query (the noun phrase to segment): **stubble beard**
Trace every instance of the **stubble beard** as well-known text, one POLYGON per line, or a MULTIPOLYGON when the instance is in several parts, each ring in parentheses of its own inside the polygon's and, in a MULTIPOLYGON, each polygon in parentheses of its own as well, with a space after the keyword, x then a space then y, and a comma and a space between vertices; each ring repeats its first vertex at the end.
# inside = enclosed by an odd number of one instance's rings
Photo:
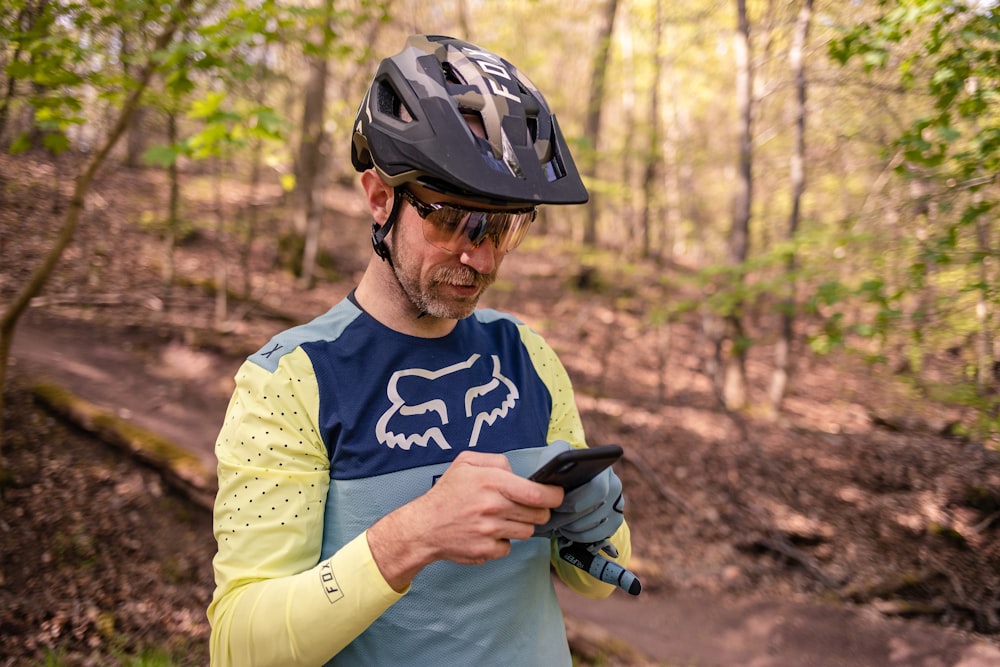
POLYGON ((444 319, 462 319, 472 314, 475 310, 480 297, 487 288, 495 282, 496 274, 483 274, 465 265, 440 267, 434 270, 428 275, 426 284, 421 284, 419 271, 407 271, 404 263, 393 261, 393 270, 404 293, 416 310, 423 315, 444 319), (478 288, 475 295, 465 298, 444 296, 442 292, 446 285, 472 285, 478 288))

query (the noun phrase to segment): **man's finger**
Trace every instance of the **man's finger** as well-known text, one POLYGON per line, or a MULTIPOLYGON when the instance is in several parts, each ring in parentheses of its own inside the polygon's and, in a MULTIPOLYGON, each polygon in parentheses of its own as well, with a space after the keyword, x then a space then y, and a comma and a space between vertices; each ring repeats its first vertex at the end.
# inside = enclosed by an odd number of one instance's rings
POLYGON ((452 465, 464 464, 479 467, 501 468, 510 471, 511 467, 507 458, 501 454, 495 454, 467 451, 462 451, 455 459, 452 465))
POLYGON ((558 507, 563 501, 564 492, 561 487, 543 484, 512 474, 511 476, 505 477, 497 487, 498 491, 512 502, 531 507, 552 509, 558 507))

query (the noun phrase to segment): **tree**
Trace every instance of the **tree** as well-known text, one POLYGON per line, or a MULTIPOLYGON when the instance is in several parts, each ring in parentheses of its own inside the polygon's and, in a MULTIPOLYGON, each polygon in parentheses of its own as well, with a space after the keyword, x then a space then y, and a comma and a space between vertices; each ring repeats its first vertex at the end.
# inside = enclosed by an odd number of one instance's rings
MULTIPOLYGON (((158 36, 154 41, 154 47, 136 80, 128 82, 127 96, 117 115, 117 119, 100 147, 87 162, 76 179, 73 193, 56 241, 46 256, 0 317, 0 454, 2 454, 3 435, 4 393, 6 377, 13 337, 19 320, 33 298, 41 291, 72 239, 84 209, 86 197, 94 177, 124 133, 154 73, 162 63, 162 53, 171 43, 178 30, 188 18, 192 0, 180 0, 168 13, 150 18, 148 26, 163 23, 158 36)), ((37 77, 44 74, 44 70, 35 70, 32 74, 37 77)), ((123 9, 112 5, 104 7, 113 11, 123 9)), ((54 123, 55 128, 63 129, 59 123, 54 123)), ((61 66, 68 66, 69 62, 62 62, 61 66)), ((62 55, 72 55, 71 50, 62 55)))
MULTIPOLYGON (((751 50, 750 25, 745 0, 736 0, 737 28, 734 43, 736 63, 736 77, 738 160, 736 188, 733 198, 732 221, 729 237, 728 258, 733 269, 728 278, 738 284, 726 287, 735 296, 724 311, 724 328, 716 336, 716 360, 722 356, 722 347, 727 344, 729 349, 723 365, 720 391, 725 406, 730 409, 742 408, 746 402, 746 349, 747 341, 742 318, 743 299, 739 294, 739 285, 744 279, 742 266, 748 259, 753 180, 753 68, 751 50)), ((721 378, 716 378, 717 386, 721 378)))
POLYGON ((37 4, 26 2, 19 6, 15 16, 14 12, 3 17, 3 33, 19 36, 11 41, 14 47, 5 63, 4 69, 6 80, 4 96, 0 103, 0 139, 4 135, 18 83, 18 70, 23 71, 22 64, 22 58, 26 51, 25 44, 27 40, 22 37, 37 30, 44 31, 46 23, 39 21, 42 17, 47 0, 43 0, 37 4))
MULTIPOLYGON (((946 0, 881 0, 875 17, 848 27, 830 46, 831 56, 844 66, 857 59, 868 74, 893 68, 899 87, 918 99, 920 113, 890 139, 898 157, 894 164, 895 174, 917 188, 910 188, 919 211, 934 211, 934 215, 917 234, 904 281, 895 291, 885 290, 883 284, 870 281, 864 295, 877 305, 876 315, 891 309, 900 310, 908 300, 922 304, 925 310, 907 326, 912 352, 906 362, 919 372, 920 355, 936 336, 940 347, 964 348, 963 336, 976 339, 972 374, 979 392, 975 402, 987 431, 1000 432, 996 395, 986 391, 986 385, 995 382, 996 359, 992 341, 1000 296, 995 265, 1000 254, 988 220, 995 219, 1000 197, 997 187, 1000 170, 1000 115, 997 110, 1000 69, 1000 16, 994 3, 953 2, 946 0), (932 293, 938 285, 944 288, 939 298, 932 293)), ((896 319, 877 318, 864 326, 871 334, 886 339, 896 319)))
POLYGON ((323 17, 316 29, 319 34, 318 44, 312 45, 307 44, 307 60, 309 73, 305 89, 300 142, 296 167, 296 199, 295 226, 298 233, 302 234, 304 240, 300 281, 303 287, 310 288, 314 285, 318 250, 320 225, 322 214, 322 180, 324 155, 328 147, 328 136, 324 130, 330 49, 334 41, 334 0, 326 0, 323 5, 323 17))
POLYGON ((660 120, 661 114, 660 93, 663 64, 662 46, 664 27, 661 0, 656 0, 654 10, 653 35, 653 82, 650 88, 649 115, 649 142, 642 187, 643 203, 640 226, 641 242, 641 257, 648 258, 652 256, 652 247, 654 204, 657 200, 656 192, 662 186, 658 177, 663 161, 663 154, 661 146, 660 120))
MULTIPOLYGON (((598 153, 600 142, 601 117, 605 94, 605 88, 611 43, 618 0, 605 0, 604 9, 597 39, 597 48, 593 56, 593 66, 585 120, 584 133, 589 143, 589 149, 583 157, 584 175, 594 183, 597 177, 598 153)), ((592 199, 587 209, 587 218, 584 230, 584 243, 594 245, 597 241, 597 222, 599 213, 593 186, 591 192, 592 199)))
MULTIPOLYGON (((270 3, 247 5, 241 2, 203 8, 206 12, 196 11, 194 0, 182 0, 174 5, 134 3, 121 0, 88 3, 87 7, 48 4, 38 5, 51 13, 38 20, 49 29, 14 33, 22 52, 39 55, 9 64, 7 75, 46 85, 32 87, 33 94, 24 101, 34 110, 35 125, 45 129, 45 145, 55 151, 69 146, 68 128, 86 121, 83 100, 88 90, 96 90, 111 103, 113 122, 98 148, 81 168, 58 235, 51 249, 0 317, 0 388, 4 387, 11 346, 17 323, 34 296, 41 292, 71 240, 84 212, 87 193, 96 175, 126 131, 156 73, 163 73, 166 85, 185 92, 194 89, 189 75, 193 69, 217 77, 224 72, 254 71, 241 60, 230 60, 231 55, 276 29, 287 24, 286 15, 270 3), (108 28, 125 23, 136 30, 158 34, 146 53, 136 55, 142 62, 135 79, 123 77, 121 69, 93 52, 93 40, 108 33, 108 28), (176 40, 177 34, 186 34, 186 40, 176 40)), ((207 122, 202 132, 178 146, 167 147, 175 159, 181 150, 202 155, 240 135, 230 129, 241 122, 265 132, 274 132, 273 112, 266 108, 254 108, 244 115, 235 117, 222 108, 220 96, 209 94, 203 99, 193 99, 194 116, 207 122)), ((34 127, 13 141, 12 151, 30 148, 34 127)), ((2 445, 2 405, 0 401, 0 441, 2 445)))
POLYGON ((78 99, 64 94, 65 89, 81 85, 83 78, 72 65, 74 58, 82 52, 81 46, 66 38, 65 31, 55 24, 59 9, 46 0, 35 3, 25 2, 19 9, 17 17, 11 26, 11 42, 15 49, 5 69, 8 79, 7 94, 0 109, 0 132, 4 131, 19 82, 24 82, 30 91, 29 105, 34 117, 30 130, 21 134, 14 143, 14 150, 23 150, 40 145, 51 152, 60 153, 68 144, 65 132, 69 124, 80 123, 78 99))
MULTIPOLYGON (((143 125, 147 110, 141 102, 134 112, 126 132, 125 140, 126 148, 124 161, 127 166, 133 168, 140 166, 141 157, 146 147, 147 134, 143 125)), ((134 35, 129 26, 121 25, 119 29, 120 58, 124 79, 135 78, 137 71, 134 53, 147 53, 150 45, 141 43, 142 33, 138 33, 139 42, 134 41, 134 35)))
POLYGON ((780 334, 775 349, 774 367, 769 393, 769 399, 774 412, 780 408, 791 373, 795 322, 796 282, 794 275, 797 261, 793 244, 799 229, 803 196, 806 186, 806 152, 805 148, 807 81, 805 63, 805 52, 813 13, 813 0, 804 0, 796 24, 790 55, 790 63, 795 81, 795 141, 790 163, 790 177, 792 192, 792 203, 786 240, 790 244, 786 261, 787 293, 780 311, 780 334))

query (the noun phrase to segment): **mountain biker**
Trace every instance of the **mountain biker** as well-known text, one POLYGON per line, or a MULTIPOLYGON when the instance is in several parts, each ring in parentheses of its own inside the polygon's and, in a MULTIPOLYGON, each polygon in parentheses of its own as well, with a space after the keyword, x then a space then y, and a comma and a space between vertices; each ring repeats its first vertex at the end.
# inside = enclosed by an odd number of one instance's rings
POLYGON ((554 557, 557 539, 593 544, 608 540, 624 566, 631 556, 629 532, 622 514, 621 483, 611 468, 572 493, 525 478, 559 451, 587 446, 570 381, 555 353, 539 335, 511 316, 475 307, 505 258, 521 241, 541 204, 577 204, 589 198, 558 126, 539 90, 509 62, 474 45, 449 37, 416 35, 396 55, 383 60, 357 113, 351 152, 372 218, 373 256, 353 293, 315 320, 277 335, 242 364, 217 444, 219 489, 214 512, 216 590, 209 611, 213 665, 571 665, 564 624, 552 584, 550 567, 575 590, 592 597, 608 596, 614 588, 554 557))

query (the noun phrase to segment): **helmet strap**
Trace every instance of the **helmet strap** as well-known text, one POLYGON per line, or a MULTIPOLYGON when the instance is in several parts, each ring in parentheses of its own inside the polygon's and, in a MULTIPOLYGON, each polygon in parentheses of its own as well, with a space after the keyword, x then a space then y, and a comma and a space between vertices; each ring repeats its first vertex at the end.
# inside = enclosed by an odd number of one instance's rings
MULTIPOLYGON (((385 222, 381 226, 377 223, 373 223, 371 237, 374 250, 378 256, 388 263, 393 270, 393 274, 397 281, 400 282, 393 263, 389 246, 385 243, 385 239, 389 233, 399 216, 402 203, 404 199, 400 193, 402 186, 395 186, 394 193, 393 205, 385 222)), ((427 313, 422 311, 418 314, 417 319, 424 317, 427 313)))
POLYGON ((401 205, 403 199, 399 193, 399 185, 394 190, 393 205, 384 224, 373 223, 371 238, 374 251, 383 261, 387 261, 391 267, 393 265, 390 249, 385 242, 385 240, 399 216, 401 205))

